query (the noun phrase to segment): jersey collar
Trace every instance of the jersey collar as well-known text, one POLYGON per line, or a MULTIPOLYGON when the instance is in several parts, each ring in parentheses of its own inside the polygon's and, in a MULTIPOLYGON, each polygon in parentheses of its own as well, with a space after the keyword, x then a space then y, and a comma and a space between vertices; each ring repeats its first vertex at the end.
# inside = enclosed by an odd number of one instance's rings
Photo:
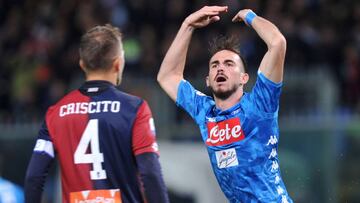
POLYGON ((224 110, 222 110, 216 107, 216 104, 213 108, 213 112, 216 114, 214 115, 229 115, 236 111, 237 112, 236 110, 240 108, 242 104, 243 98, 247 93, 244 92, 243 96, 242 97, 239 102, 234 105, 228 109, 224 110))
POLYGON ((89 81, 86 81, 79 89, 79 91, 85 95, 87 95, 91 96, 96 95, 106 90, 110 87, 112 87, 114 86, 111 82, 103 80, 93 80, 89 81))

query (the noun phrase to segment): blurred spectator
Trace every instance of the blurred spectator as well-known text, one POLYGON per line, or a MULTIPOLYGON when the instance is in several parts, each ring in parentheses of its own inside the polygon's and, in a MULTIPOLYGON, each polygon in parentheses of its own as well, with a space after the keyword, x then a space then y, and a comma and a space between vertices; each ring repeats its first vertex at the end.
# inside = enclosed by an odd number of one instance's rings
MULTIPOLYGON (((0 122, 15 122, 38 121, 44 110, 72 85, 81 75, 78 65, 77 43, 82 32, 92 26, 109 22, 120 27, 124 34, 124 45, 127 62, 126 74, 133 74, 137 77, 154 78, 164 54, 164 47, 168 47, 177 29, 177 25, 192 11, 207 4, 212 5, 216 2, 195 0, 190 1, 164 0, 147 1, 143 0, 57 0, 53 1, 39 0, 0 0, 0 85, 7 88, 0 89, 0 122)), ((225 0, 215 3, 230 6, 229 13, 222 16, 224 20, 194 35, 193 43, 190 49, 186 75, 193 77, 204 77, 206 62, 200 51, 214 35, 236 34, 241 36, 242 51, 248 62, 250 71, 259 65, 255 63, 265 50, 264 44, 256 38, 254 33, 247 29, 234 29, 229 17, 242 7, 248 7, 274 22, 286 36, 288 43, 286 65, 292 67, 310 68, 316 65, 329 69, 338 82, 339 87, 345 90, 342 96, 340 105, 353 111, 359 109, 360 97, 359 93, 360 7, 360 2, 347 0, 341 2, 330 0, 279 0, 275 1, 257 0, 225 0)))

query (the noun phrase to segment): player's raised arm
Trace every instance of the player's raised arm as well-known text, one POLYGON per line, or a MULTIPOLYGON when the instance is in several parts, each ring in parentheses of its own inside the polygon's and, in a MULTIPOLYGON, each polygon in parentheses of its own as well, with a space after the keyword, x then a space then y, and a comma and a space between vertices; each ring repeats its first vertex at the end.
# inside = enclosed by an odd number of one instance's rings
POLYGON ((243 9, 236 14, 232 20, 234 22, 240 21, 244 21, 248 26, 251 26, 264 41, 268 48, 268 50, 262 60, 259 69, 265 77, 276 83, 282 82, 283 76, 283 72, 285 56, 286 48, 286 40, 284 37, 275 25, 269 21, 257 15, 249 9, 243 9))
POLYGON ((219 14, 227 11, 227 6, 206 6, 193 13, 186 18, 182 24, 164 59, 162 63, 158 74, 157 79, 161 86, 168 95, 175 101, 176 101, 178 85, 183 78, 183 75, 186 58, 187 53, 192 34, 195 28, 200 28, 205 26, 220 19, 219 14))

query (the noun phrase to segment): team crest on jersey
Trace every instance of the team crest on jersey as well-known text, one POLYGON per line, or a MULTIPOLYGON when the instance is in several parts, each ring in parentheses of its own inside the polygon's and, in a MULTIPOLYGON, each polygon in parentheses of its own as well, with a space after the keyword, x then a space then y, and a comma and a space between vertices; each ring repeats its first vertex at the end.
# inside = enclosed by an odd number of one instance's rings
POLYGON ((233 166, 237 166, 238 165, 238 161, 236 152, 235 148, 230 148, 230 149, 219 151, 217 151, 215 152, 217 163, 218 168, 225 168, 233 166))
POLYGON ((112 203, 122 203, 121 197, 119 189, 110 189, 108 190, 90 190, 75 192, 70 193, 70 203, 87 203, 91 202, 112 203))
POLYGON ((207 123, 208 133, 208 137, 205 143, 209 146, 220 146, 243 140, 245 136, 241 127, 240 121, 241 120, 237 117, 218 122, 209 122, 207 123))

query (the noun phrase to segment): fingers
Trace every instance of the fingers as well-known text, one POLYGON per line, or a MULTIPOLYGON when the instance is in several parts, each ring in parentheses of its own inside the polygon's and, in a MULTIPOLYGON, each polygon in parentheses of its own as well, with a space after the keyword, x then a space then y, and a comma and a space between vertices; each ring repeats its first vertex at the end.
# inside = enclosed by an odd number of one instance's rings
POLYGON ((228 8, 228 6, 206 6, 204 7, 200 10, 208 11, 212 11, 220 13, 221 12, 227 12, 228 8))
POLYGON ((186 20, 188 24, 193 26, 197 28, 205 26, 213 22, 219 21, 220 19, 219 15, 223 12, 227 12, 228 7, 226 6, 205 6, 205 7, 190 15, 186 20))
MULTIPOLYGON (((192 14, 187 18, 188 24, 193 26, 196 27, 202 27, 207 25, 210 23, 215 22, 220 20, 220 14, 228 11, 228 6, 204 6, 204 7, 192 14)), ((232 22, 238 22, 245 21, 246 14, 250 11, 252 11, 249 9, 242 9, 232 18, 232 22)))
POLYGON ((227 6, 206 6, 199 10, 199 11, 202 15, 211 16, 219 15, 219 14, 223 12, 227 12, 228 8, 227 6))
POLYGON ((210 19, 210 23, 212 23, 220 20, 220 17, 218 16, 212 16, 210 19))
POLYGON ((232 22, 236 22, 239 21, 239 23, 242 19, 237 15, 236 15, 232 18, 232 22))
POLYGON ((219 15, 220 13, 216 11, 203 11, 202 14, 203 16, 207 15, 205 16, 210 16, 219 15))
POLYGON ((244 9, 242 10, 241 10, 233 17, 232 22, 239 22, 244 21, 246 14, 252 10, 248 9, 244 9))

